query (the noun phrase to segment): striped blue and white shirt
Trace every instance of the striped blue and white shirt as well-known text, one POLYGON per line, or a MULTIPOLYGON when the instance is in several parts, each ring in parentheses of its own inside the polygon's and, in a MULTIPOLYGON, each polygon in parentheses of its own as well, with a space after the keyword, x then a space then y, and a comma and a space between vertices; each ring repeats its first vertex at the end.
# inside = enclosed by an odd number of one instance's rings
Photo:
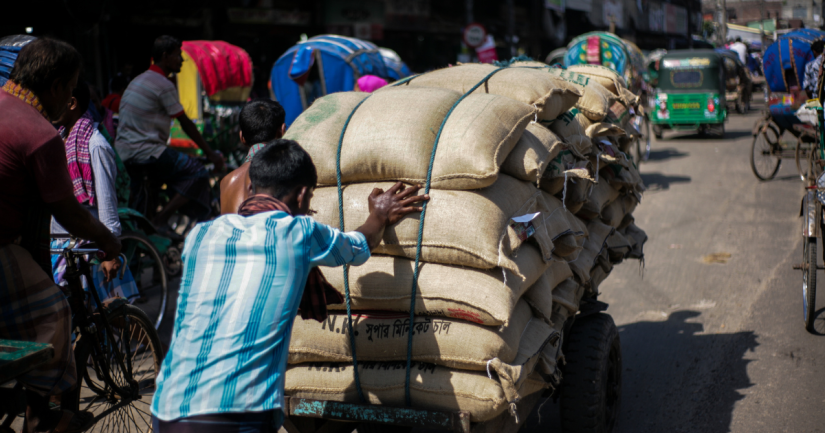
POLYGON ((291 330, 310 269, 315 266, 361 265, 371 256, 365 236, 358 232, 344 233, 305 216, 293 217, 284 212, 274 211, 250 216, 228 215, 197 225, 186 238, 183 255, 184 267, 171 345, 162 365, 152 405, 152 413, 161 420, 169 421, 194 415, 265 411, 283 408, 284 381, 291 330))

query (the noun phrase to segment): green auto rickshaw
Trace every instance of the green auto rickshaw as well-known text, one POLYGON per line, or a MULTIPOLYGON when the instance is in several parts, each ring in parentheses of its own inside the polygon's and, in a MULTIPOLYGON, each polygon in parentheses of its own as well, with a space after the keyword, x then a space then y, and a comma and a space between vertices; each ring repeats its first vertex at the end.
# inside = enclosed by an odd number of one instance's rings
POLYGON ((726 78, 722 55, 712 50, 672 50, 661 58, 657 87, 654 92, 653 97, 649 99, 650 119, 654 135, 658 138, 662 137, 664 129, 681 130, 698 130, 701 135, 714 130, 719 136, 724 136, 725 132, 724 124, 727 117, 726 94, 726 78))

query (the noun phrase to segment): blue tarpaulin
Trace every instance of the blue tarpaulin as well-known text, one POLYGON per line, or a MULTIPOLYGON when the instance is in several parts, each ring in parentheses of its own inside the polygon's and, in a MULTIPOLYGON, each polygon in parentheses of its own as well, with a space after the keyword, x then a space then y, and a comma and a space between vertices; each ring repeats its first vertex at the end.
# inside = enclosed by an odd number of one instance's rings
POLYGON ((765 52, 763 62, 765 77, 771 91, 776 92, 790 92, 786 71, 791 78, 795 76, 796 85, 801 88, 803 83, 805 67, 808 63, 814 60, 814 55, 811 49, 811 44, 816 40, 825 38, 825 32, 812 29, 798 29, 779 37, 777 41, 770 45, 765 52))
POLYGON ((283 106, 286 112, 286 121, 287 127, 318 97, 337 92, 353 90, 357 79, 364 75, 373 75, 388 79, 395 80, 403 77, 398 76, 401 72, 387 65, 377 46, 372 43, 353 38, 333 35, 321 35, 309 39, 292 47, 276 61, 271 73, 271 88, 276 100, 283 106))

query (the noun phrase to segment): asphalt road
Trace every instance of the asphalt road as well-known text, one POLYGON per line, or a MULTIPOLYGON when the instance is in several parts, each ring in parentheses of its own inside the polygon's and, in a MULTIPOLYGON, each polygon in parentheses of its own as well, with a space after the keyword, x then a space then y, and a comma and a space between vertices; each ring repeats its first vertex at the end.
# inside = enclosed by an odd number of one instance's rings
MULTIPOLYGON (((654 141, 650 160, 640 166, 648 190, 634 215, 638 225, 648 233, 644 266, 633 260, 617 266, 602 286, 600 299, 610 304, 608 311, 619 326, 624 366, 621 410, 616 433, 825 432, 825 337, 805 332, 802 320, 801 272, 793 270, 791 265, 801 262, 802 250, 799 211, 803 188, 792 160, 786 160, 774 181, 759 182, 752 173, 749 160, 752 141, 750 130, 760 114, 755 107, 749 115, 730 115, 725 138, 704 138, 692 133, 666 133, 663 140, 654 141), (715 253, 723 260, 709 260, 715 253)), ((525 421, 524 433, 561 432, 559 406, 549 399, 525 421)), ((172 295, 169 320, 161 327, 162 339, 169 341, 175 299, 172 295)), ((817 328, 825 334, 825 308, 819 310, 817 328)), ((821 290, 819 306, 825 306, 825 290, 821 290)), ((825 274, 819 272, 820 287, 825 287, 825 274)))
MULTIPOLYGON (((600 299, 610 304, 609 311, 619 327, 623 356, 623 394, 616 432, 751 432, 825 432, 825 337, 806 332, 802 320, 801 272, 791 269, 802 257, 800 206, 803 189, 792 160, 786 160, 774 181, 759 182, 752 173, 749 163, 752 139, 750 131, 759 114, 754 108, 749 115, 731 115, 725 139, 703 138, 691 133, 666 133, 664 139, 653 143, 650 161, 641 165, 642 176, 649 189, 635 213, 637 224, 649 234, 643 267, 632 261, 617 266, 601 287, 600 299), (711 263, 710 254, 729 253, 726 263, 711 263)), ((525 432, 560 431, 559 407, 550 400, 526 422, 525 432)), ((825 308, 820 308, 816 328, 825 332, 825 308)), ((825 306, 825 290, 820 289, 820 307, 825 306)))

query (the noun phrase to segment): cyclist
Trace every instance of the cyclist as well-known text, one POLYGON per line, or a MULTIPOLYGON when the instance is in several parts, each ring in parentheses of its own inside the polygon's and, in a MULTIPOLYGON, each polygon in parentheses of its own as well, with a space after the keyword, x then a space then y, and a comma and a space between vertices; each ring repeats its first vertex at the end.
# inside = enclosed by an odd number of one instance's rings
POLYGON ((26 426, 29 432, 54 430, 66 433, 80 431, 90 423, 91 417, 89 413, 52 412, 49 407, 50 396, 66 392, 76 385, 76 369, 70 341, 71 313, 67 298, 52 280, 49 247, 49 233, 52 214, 70 233, 96 242, 110 260, 120 253, 120 242, 76 200, 68 170, 63 142, 49 120, 60 118, 67 108, 81 68, 81 56, 71 45, 48 38, 38 38, 22 48, 8 80, 0 92, 0 184, 0 263, 0 304, 4 307, 0 319, 0 338, 53 344, 54 359, 17 379, 26 386, 26 426))
MULTIPOLYGON (((65 143, 65 149, 70 174, 74 188, 74 194, 78 201, 116 236, 121 235, 121 226, 118 214, 118 200, 115 183, 118 172, 114 150, 100 131, 88 108, 91 94, 87 82, 80 81, 74 90, 70 104, 64 115, 53 122, 60 127, 59 132, 65 143)), ((116 274, 121 262, 117 259, 92 265, 92 282, 86 282, 96 288, 100 299, 104 300, 115 297, 122 297, 132 302, 140 295, 129 268, 121 270, 122 276, 112 278, 111 275, 116 274)), ((66 258, 61 255, 52 255, 52 264, 55 281, 62 286, 69 285, 64 277, 66 266, 66 258)), ((52 248, 61 249, 66 247, 70 241, 55 238, 52 242, 52 248)), ((54 220, 51 229, 52 233, 64 233, 67 231, 54 220)))
POLYGON ((260 432, 279 427, 283 419, 284 376, 291 330, 300 302, 302 318, 322 319, 326 314, 324 283, 308 284, 308 278, 321 266, 361 265, 370 257, 370 251, 379 244, 386 226, 395 223, 407 214, 422 210, 413 203, 428 200, 429 196, 414 196, 419 187, 404 188, 400 182, 386 192, 376 188, 368 198, 370 214, 365 223, 354 231, 345 233, 310 219, 310 203, 317 180, 317 172, 309 155, 295 141, 279 139, 266 146, 252 160, 249 171, 253 193, 241 206, 238 215, 224 215, 213 221, 198 224, 186 238, 184 271, 171 345, 162 365, 152 405, 154 431, 210 433, 220 431, 260 432))
MULTIPOLYGON (((163 181, 175 194, 169 202, 153 219, 153 223, 163 231, 170 216, 185 206, 190 216, 200 218, 209 212, 211 202, 210 195, 209 174, 200 162, 166 146, 170 133, 172 119, 177 119, 183 130, 214 164, 217 171, 223 171, 224 163, 222 156, 210 148, 201 135, 196 126, 187 116, 179 101, 178 92, 172 81, 167 77, 172 73, 180 72, 183 60, 180 41, 170 36, 163 35, 155 40, 152 52, 154 63, 148 70, 134 78, 129 84, 122 96, 119 108, 119 119, 115 147, 126 165, 141 166, 148 170, 153 180, 163 181)), ((139 188, 140 176, 132 176, 133 197, 138 195, 134 192, 139 188)))
POLYGON ((239 115, 240 133, 240 139, 242 143, 250 147, 244 162, 240 167, 230 173, 221 181, 220 192, 221 214, 237 213, 239 205, 248 197, 248 191, 250 182, 248 172, 250 162, 253 156, 268 143, 283 136, 286 128, 285 121, 285 110, 277 101, 267 100, 257 100, 246 104, 239 115))

